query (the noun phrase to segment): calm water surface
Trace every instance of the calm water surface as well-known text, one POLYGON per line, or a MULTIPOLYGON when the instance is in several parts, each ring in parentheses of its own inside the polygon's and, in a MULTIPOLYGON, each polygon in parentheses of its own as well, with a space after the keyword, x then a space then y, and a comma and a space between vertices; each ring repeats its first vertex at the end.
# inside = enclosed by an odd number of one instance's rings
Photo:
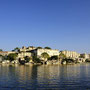
POLYGON ((0 65, 0 90, 63 90, 61 89, 66 90, 90 90, 90 64, 77 64, 75 65, 61 65, 63 66, 57 65, 49 65, 33 66, 28 66, 18 65, 14 66, 8 65, 0 65))

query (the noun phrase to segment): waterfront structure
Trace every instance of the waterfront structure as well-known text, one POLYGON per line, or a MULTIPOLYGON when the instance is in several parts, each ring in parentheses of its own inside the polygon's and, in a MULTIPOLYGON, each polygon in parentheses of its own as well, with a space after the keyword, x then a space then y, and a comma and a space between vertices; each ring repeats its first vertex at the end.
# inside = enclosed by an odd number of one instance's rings
POLYGON ((36 57, 41 57, 42 53, 46 53, 50 56, 48 57, 55 56, 59 56, 59 50, 46 49, 35 49, 33 53, 34 53, 34 55, 38 56, 36 57))
MULTIPOLYGON (((37 62, 34 60, 38 60, 36 61, 43 63, 44 64, 48 63, 46 64, 58 64, 59 63, 60 64, 63 59, 71 60, 70 59, 72 60, 73 58, 74 62, 85 62, 86 60, 90 60, 90 54, 85 54, 87 53, 81 54, 80 54, 74 51, 68 51, 64 50, 66 51, 60 51, 59 53, 59 50, 47 48, 43 48, 39 47, 40 48, 31 46, 27 47, 23 46, 22 48, 19 48, 17 52, 13 51, 0 51, 0 56, 1 54, 0 61, 2 61, 4 59, 3 56, 7 58, 8 55, 11 54, 11 56, 14 55, 15 52, 17 54, 16 58, 17 59, 12 62, 13 63, 18 63, 20 59, 21 60, 26 61, 24 60, 28 57, 32 59, 32 61, 30 60, 31 63, 33 61, 37 62), (58 58, 58 60, 54 59, 56 60, 50 58, 53 56, 59 57, 58 58), (50 60, 51 59, 51 62, 50 60)), ((66 62, 62 63, 65 64, 65 63, 66 62)), ((5 63, 4 61, 3 63, 5 63)))
POLYGON ((19 51, 22 52, 30 51, 36 49, 35 47, 31 46, 27 47, 23 46, 22 49, 21 47, 19 51))
POLYGON ((63 54, 68 58, 73 58, 74 59, 79 58, 80 54, 74 51, 65 51, 67 50, 59 52, 63 54))
POLYGON ((31 57, 31 53, 29 52, 20 52, 19 54, 18 52, 18 57, 16 58, 22 58, 27 57, 25 56, 31 57))

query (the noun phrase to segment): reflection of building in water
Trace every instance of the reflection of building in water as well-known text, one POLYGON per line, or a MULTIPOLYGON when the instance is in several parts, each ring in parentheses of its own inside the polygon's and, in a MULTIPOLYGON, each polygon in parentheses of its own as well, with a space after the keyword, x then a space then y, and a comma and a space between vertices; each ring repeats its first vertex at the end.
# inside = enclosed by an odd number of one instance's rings
POLYGON ((57 65, 49 65, 51 66, 47 65, 45 66, 39 66, 37 70, 37 74, 38 78, 37 76, 38 82, 40 86, 40 87, 44 88, 42 86, 43 84, 46 88, 47 86, 50 87, 54 87, 55 84, 56 86, 58 82, 56 81, 60 78, 60 73, 59 66, 57 65), (55 80, 56 78, 57 80, 55 80))
POLYGON ((17 74, 18 77, 19 79, 17 80, 24 81, 26 78, 26 73, 25 66, 21 65, 20 67, 19 65, 17 69, 16 67, 16 71, 18 71, 18 74, 17 72, 18 75, 17 74))
MULTIPOLYGON (((65 75, 66 73, 66 75, 70 80, 71 77, 76 78, 80 76, 80 64, 77 64, 73 65, 69 65, 65 68, 66 70, 65 75)), ((65 70, 64 69, 64 71, 65 71, 65 70)))
POLYGON ((23 81, 27 79, 28 76, 28 78, 31 77, 32 67, 31 66, 27 67, 28 66, 19 65, 21 66, 17 66, 19 67, 15 70, 19 72, 18 73, 19 79, 23 81))
MULTIPOLYGON (((25 81, 30 81, 31 84, 35 83, 32 81, 37 78, 37 67, 32 65, 26 65, 28 66, 21 65, 17 67, 16 66, 15 71, 18 72, 17 75, 19 81, 17 82, 21 81, 19 82, 26 83, 25 81)), ((36 82, 36 81, 35 80, 35 82, 36 82)), ((29 84, 29 86, 30 86, 30 85, 29 84)))
POLYGON ((85 66, 84 67, 82 71, 86 71, 84 73, 86 77, 90 76, 90 71, 89 67, 90 69, 90 64, 88 63, 87 63, 83 65, 85 66))

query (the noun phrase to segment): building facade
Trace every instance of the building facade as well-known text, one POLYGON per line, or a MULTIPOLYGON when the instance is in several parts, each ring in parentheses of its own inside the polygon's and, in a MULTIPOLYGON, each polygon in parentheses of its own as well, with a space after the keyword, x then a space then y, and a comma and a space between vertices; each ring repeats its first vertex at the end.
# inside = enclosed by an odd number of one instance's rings
POLYGON ((59 50, 46 49, 36 49, 35 48, 34 53, 37 57, 41 57, 42 53, 47 53, 50 57, 53 56, 59 56, 59 50))
POLYGON ((79 58, 80 54, 74 51, 65 51, 67 50, 59 52, 62 53, 68 58, 71 58, 76 59, 74 58, 79 58))
POLYGON ((18 57, 16 58, 22 58, 27 57, 25 56, 31 57, 31 53, 29 52, 20 52, 22 53, 18 53, 18 57))

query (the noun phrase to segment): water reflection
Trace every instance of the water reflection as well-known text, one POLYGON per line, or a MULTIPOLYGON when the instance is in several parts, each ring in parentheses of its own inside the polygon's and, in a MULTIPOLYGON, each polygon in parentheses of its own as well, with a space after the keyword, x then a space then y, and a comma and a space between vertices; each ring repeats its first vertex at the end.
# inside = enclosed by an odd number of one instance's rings
POLYGON ((27 66, 19 65, 0 65, 0 90, 7 89, 23 90, 27 89, 31 90, 31 89, 35 90, 36 89, 42 90, 43 89, 58 89, 58 90, 62 89, 71 90, 69 89, 74 90, 74 89, 79 90, 77 89, 81 90, 90 89, 90 64, 78 64, 74 65, 61 65, 63 66, 57 65, 47 65, 37 66, 31 65, 27 66))

